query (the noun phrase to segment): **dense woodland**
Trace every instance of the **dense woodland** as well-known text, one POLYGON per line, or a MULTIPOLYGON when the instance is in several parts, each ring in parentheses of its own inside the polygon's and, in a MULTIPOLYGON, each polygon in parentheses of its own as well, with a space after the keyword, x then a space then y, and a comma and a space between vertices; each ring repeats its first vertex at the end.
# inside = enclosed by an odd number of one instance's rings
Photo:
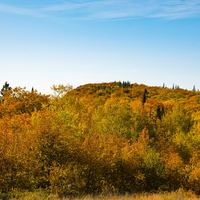
POLYGON ((103 191, 115 192, 172 191, 180 188, 193 191, 200 195, 200 92, 194 89, 190 91, 174 87, 170 89, 165 87, 151 87, 144 85, 132 84, 128 82, 112 82, 99 84, 89 84, 73 89, 72 86, 54 85, 52 89, 53 95, 43 95, 34 90, 28 91, 24 88, 11 88, 7 82, 1 90, 0 115, 0 193, 19 190, 33 190, 37 188, 44 188, 61 196, 92 193, 99 193, 103 191))

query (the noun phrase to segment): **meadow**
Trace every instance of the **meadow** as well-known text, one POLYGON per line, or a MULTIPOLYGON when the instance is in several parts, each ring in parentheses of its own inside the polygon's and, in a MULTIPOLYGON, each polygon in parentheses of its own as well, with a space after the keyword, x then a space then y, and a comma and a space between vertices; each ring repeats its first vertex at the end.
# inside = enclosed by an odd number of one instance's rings
POLYGON ((3 194, 0 194, 0 199, 5 200, 14 200, 18 199, 29 200, 76 200, 195 200, 199 199, 199 196, 191 192, 192 191, 187 192, 181 189, 177 191, 169 193, 143 193, 137 194, 139 193, 131 194, 126 194, 122 195, 118 194, 102 194, 94 196, 95 195, 87 195, 80 197, 65 197, 59 198, 58 195, 54 194, 50 194, 40 189, 34 192, 19 192, 3 194))

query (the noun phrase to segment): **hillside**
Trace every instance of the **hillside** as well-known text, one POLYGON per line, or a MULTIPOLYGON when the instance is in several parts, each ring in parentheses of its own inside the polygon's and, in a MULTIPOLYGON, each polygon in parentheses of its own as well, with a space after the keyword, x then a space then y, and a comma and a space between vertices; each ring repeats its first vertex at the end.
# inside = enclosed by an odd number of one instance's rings
POLYGON ((0 192, 7 192, 11 190, 31 190, 35 188, 45 188, 54 193, 58 193, 62 196, 73 194, 80 194, 101 192, 106 190, 116 192, 167 191, 172 191, 182 188, 186 190, 191 190, 198 194, 200 193, 200 115, 200 92, 189 91, 182 89, 173 89, 134 84, 127 82, 111 82, 113 83, 89 84, 73 89, 70 85, 66 86, 61 85, 52 87, 54 96, 38 94, 36 90, 28 91, 20 87, 8 90, 4 95, 0 104, 0 192))
MULTIPOLYGON (((88 96, 90 95, 94 97, 103 97, 107 98, 111 96, 110 95, 114 94, 118 96, 119 97, 127 97, 133 100, 137 99, 141 97, 145 89, 149 90, 148 91, 148 97, 153 99, 164 100, 177 99, 181 99, 185 98, 193 100, 200 95, 200 91, 189 91, 185 89, 181 89, 181 88, 174 89, 159 87, 143 85, 143 84, 140 85, 136 83, 134 84, 129 83, 131 82, 112 82, 110 83, 90 84, 85 84, 87 85, 80 86, 73 90, 72 92, 78 96, 88 96)), ((195 100, 198 101, 198 98, 195 100)))
POLYGON ((88 84, 81 86, 80 86, 72 91, 71 92, 72 94, 80 97, 109 99, 109 98, 114 97, 130 99, 128 100, 131 101, 142 100, 145 88, 147 91, 147 102, 151 104, 161 104, 164 102, 171 101, 184 105, 184 107, 191 111, 197 111, 199 108, 200 96, 200 92, 198 91, 187 91, 189 90, 179 88, 175 89, 151 86, 152 87, 145 85, 142 84, 140 85, 136 83, 134 84, 129 83, 131 82, 113 82, 109 83, 93 84, 88 84))

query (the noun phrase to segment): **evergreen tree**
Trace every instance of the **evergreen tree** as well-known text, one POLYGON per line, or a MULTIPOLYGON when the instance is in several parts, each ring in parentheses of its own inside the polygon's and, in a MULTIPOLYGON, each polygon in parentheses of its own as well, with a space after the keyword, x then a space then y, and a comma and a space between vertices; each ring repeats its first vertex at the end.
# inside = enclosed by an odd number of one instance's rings
POLYGON ((123 88, 126 88, 126 82, 123 81, 123 88))
POLYGON ((165 83, 163 83, 163 88, 165 88, 165 83))
POLYGON ((4 92, 6 92, 12 88, 8 86, 10 85, 7 83, 7 82, 6 80, 5 84, 4 84, 2 89, 1 90, 1 95, 4 96, 4 92))
POLYGON ((157 113, 156 117, 160 119, 161 121, 161 114, 162 116, 160 106, 158 104, 157 109, 157 113))
POLYGON ((175 89, 180 89, 179 85, 177 85, 176 84, 175 89))
POLYGON ((144 107, 145 102, 146 104, 147 94, 147 90, 145 89, 143 94, 142 103, 144 107))
POLYGON ((196 89, 194 84, 193 89, 193 91, 196 92, 196 89))
POLYGON ((127 87, 132 87, 132 85, 130 81, 127 81, 127 87))
POLYGON ((162 106, 162 111, 161 109, 162 116, 166 114, 165 113, 164 106, 162 106))
POLYGON ((161 110, 160 105, 158 105, 157 108, 156 112, 157 111, 156 117, 160 119, 161 121, 162 116, 166 113, 164 111, 164 107, 163 105, 161 110))

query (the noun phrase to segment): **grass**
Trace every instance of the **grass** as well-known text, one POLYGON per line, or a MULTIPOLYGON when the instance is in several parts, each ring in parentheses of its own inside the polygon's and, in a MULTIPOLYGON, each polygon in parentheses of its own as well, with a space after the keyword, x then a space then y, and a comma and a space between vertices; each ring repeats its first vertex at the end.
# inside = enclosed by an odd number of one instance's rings
POLYGON ((54 194, 50 194, 46 192, 43 190, 37 190, 34 192, 30 192, 26 191, 22 192, 15 192, 3 194, 0 193, 0 199, 3 200, 69 200, 98 200, 195 200, 200 199, 200 197, 196 195, 191 192, 186 192, 182 190, 179 190, 175 192, 167 193, 150 193, 130 194, 123 195, 115 194, 111 194, 103 195, 103 194, 95 196, 93 195, 88 195, 81 197, 76 197, 72 198, 72 197, 59 198, 58 195, 54 194))

